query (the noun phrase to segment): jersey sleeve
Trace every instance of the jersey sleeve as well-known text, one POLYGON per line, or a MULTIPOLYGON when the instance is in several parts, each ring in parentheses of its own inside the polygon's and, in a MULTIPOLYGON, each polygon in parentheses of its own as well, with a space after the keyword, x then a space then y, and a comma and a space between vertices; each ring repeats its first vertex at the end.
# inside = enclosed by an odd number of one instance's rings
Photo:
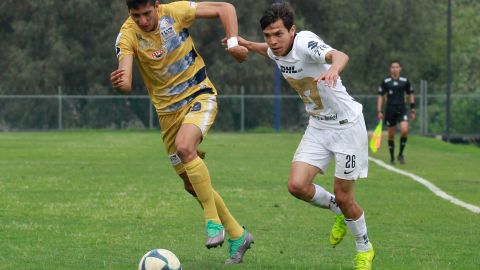
POLYGON ((334 49, 328 45, 321 39, 315 35, 309 35, 304 37, 300 37, 300 39, 297 46, 297 50, 301 55, 305 55, 307 58, 311 59, 316 62, 324 64, 327 64, 325 57, 326 57, 326 54, 334 49))
POLYGON ((414 93, 414 89, 409 80, 407 80, 405 88, 405 92, 409 95, 413 94, 414 93))
POLYGON ((387 89, 384 79, 379 86, 378 89, 378 91, 377 89, 379 95, 382 96, 386 93, 386 89, 387 89))
POLYGON ((135 44, 131 35, 129 31, 122 28, 119 33, 116 39, 115 46, 116 54, 119 61, 121 61, 125 55, 135 55, 135 44))
POLYGON ((177 1, 166 5, 171 12, 175 18, 181 25, 182 27, 186 28, 190 27, 195 19, 196 15, 196 13, 197 3, 193 1, 177 1))

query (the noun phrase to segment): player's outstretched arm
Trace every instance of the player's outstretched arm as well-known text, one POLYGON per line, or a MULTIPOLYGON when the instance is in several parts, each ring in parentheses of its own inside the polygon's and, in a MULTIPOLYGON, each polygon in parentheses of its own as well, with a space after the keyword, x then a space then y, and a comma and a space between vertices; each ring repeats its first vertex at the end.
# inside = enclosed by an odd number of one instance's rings
POLYGON ((239 41, 239 44, 246 47, 248 50, 259 54, 265 56, 267 56, 268 46, 268 44, 264 42, 261 43, 253 42, 243 39, 245 38, 238 37, 239 41))
MULTIPOLYGON (((239 45, 242 46, 246 47, 248 50, 259 54, 265 56, 267 56, 268 47, 267 43, 264 42, 262 43, 253 42, 245 39, 239 36, 237 37, 239 45)), ((227 44, 227 38, 224 38, 222 41, 222 45, 226 46, 227 44)))
POLYGON ((331 87, 335 86, 340 73, 345 67, 349 60, 349 56, 344 53, 340 51, 336 50, 332 50, 325 55, 325 59, 327 63, 331 64, 331 66, 327 72, 321 75, 314 80, 319 81, 324 80, 326 85, 331 87))
POLYGON ((110 78, 113 88, 120 92, 124 94, 128 94, 131 92, 132 76, 133 55, 125 55, 119 62, 118 68, 110 74, 110 78))
POLYGON ((196 15, 195 13, 196 18, 220 18, 225 30, 228 42, 228 46, 227 50, 231 56, 235 58, 239 62, 243 62, 247 59, 248 55, 248 50, 244 47, 238 44, 238 25, 236 12, 235 8, 232 4, 224 2, 201 2, 197 4, 196 15))

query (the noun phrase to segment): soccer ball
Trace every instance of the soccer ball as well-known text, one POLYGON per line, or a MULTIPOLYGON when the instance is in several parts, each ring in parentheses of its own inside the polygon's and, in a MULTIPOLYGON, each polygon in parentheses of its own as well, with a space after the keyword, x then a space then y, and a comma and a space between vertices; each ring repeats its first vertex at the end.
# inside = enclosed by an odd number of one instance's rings
POLYGON ((174 253, 168 250, 164 249, 155 249, 148 252, 144 255, 140 261, 139 265, 138 270, 182 270, 181 264, 180 264, 179 260, 174 253))

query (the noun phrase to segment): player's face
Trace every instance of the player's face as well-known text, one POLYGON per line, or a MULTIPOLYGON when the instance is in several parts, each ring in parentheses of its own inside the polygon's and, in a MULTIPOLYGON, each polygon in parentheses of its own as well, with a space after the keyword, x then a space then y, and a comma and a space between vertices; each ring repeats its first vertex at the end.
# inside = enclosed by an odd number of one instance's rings
POLYGON ((148 32, 154 31, 157 27, 158 23, 158 17, 157 12, 158 4, 153 5, 148 3, 140 6, 136 9, 131 9, 129 10, 129 14, 134 21, 143 31, 148 32))
POLYGON ((263 30, 263 34, 266 42, 274 54, 278 56, 285 56, 289 51, 293 43, 296 29, 294 24, 289 31, 281 19, 280 19, 275 22, 271 24, 263 30))
POLYGON ((401 67, 399 63, 392 63, 390 67, 390 73, 392 77, 396 78, 400 76, 401 71, 401 67))

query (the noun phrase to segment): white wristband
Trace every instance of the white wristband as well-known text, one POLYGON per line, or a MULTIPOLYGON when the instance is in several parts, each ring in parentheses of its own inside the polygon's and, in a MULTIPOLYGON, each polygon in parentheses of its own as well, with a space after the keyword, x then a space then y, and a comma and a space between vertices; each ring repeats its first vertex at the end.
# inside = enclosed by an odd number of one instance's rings
POLYGON ((239 45, 238 42, 238 41, 237 37, 231 37, 227 39, 227 48, 229 49, 235 47, 239 45))

